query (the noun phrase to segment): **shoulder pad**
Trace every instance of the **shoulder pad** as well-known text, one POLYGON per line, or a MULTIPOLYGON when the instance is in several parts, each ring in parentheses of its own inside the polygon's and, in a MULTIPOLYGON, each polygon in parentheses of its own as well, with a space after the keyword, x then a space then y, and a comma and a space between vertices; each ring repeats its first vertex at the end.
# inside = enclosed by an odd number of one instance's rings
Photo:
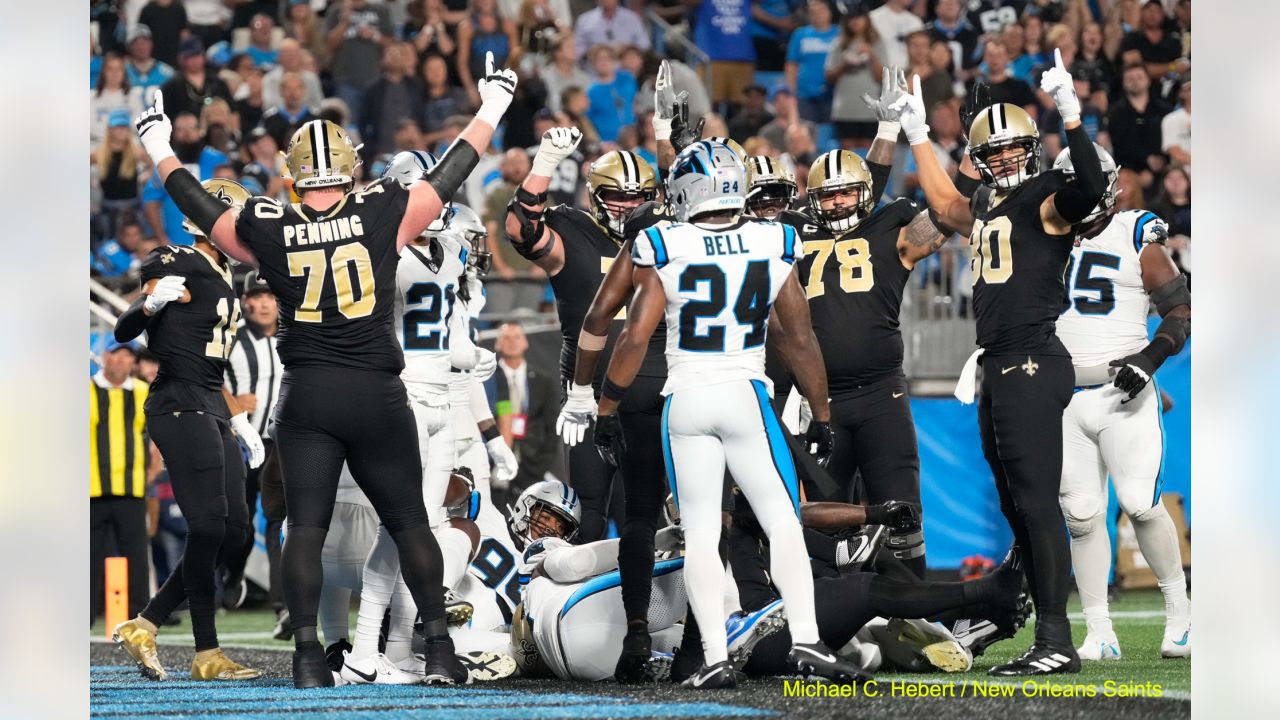
POLYGON ((168 275, 182 274, 184 255, 197 252, 188 246, 176 246, 170 245, 157 248, 151 251, 142 262, 140 269, 140 277, 143 282, 168 275))
POLYGON ((880 209, 885 215, 893 220, 894 224, 901 226, 907 224, 919 214, 923 208, 913 200, 905 197, 896 199, 880 209))
POLYGON ((1132 211, 1138 214, 1134 221, 1132 238, 1136 252, 1141 253, 1144 247, 1149 244, 1165 244, 1168 238, 1168 228, 1166 222, 1150 211, 1132 211))

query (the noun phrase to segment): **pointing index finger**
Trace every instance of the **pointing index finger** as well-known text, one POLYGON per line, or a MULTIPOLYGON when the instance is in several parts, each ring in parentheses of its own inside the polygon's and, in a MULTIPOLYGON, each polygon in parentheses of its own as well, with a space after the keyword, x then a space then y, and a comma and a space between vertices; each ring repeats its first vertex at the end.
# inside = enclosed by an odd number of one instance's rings
POLYGON ((1060 48, 1055 48, 1055 63, 1057 68, 1066 71, 1062 57, 1060 48))
POLYGON ((159 114, 164 114, 164 110, 163 95, 161 90, 157 89, 155 95, 155 101, 154 106, 156 110, 159 114))
POLYGON ((486 75, 490 75, 494 74, 494 57, 492 51, 488 51, 486 54, 486 75))

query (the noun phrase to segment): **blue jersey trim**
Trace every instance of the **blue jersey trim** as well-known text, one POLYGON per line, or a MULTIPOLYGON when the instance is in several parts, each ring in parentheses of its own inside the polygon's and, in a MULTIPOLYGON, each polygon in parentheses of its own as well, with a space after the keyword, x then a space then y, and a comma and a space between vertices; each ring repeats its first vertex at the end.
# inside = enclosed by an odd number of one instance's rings
POLYGON ((784 249, 782 259, 789 264, 794 264, 795 260, 795 248, 796 230, 791 226, 783 223, 784 237, 784 249))
POLYGON ((793 460, 764 383, 759 380, 752 380, 751 384, 755 392, 775 468, 782 479, 797 517, 799 517, 799 494, 798 481, 793 460))
MULTIPOLYGON (((621 579, 619 570, 614 570, 590 579, 572 594, 558 614, 561 619, 577 604, 595 594, 617 587, 621 586, 621 579)), ((652 577, 657 578, 671 573, 684 567, 684 557, 670 559, 656 562, 654 566, 652 577)))
POLYGON ((1158 220, 1157 216, 1148 211, 1141 215, 1135 224, 1133 240, 1136 252, 1141 253, 1142 249, 1142 242, 1143 232, 1149 221, 1158 220))
POLYGON ((646 229, 645 232, 655 252, 654 263, 655 268, 661 268, 669 263, 669 256, 660 229, 655 227, 646 229))

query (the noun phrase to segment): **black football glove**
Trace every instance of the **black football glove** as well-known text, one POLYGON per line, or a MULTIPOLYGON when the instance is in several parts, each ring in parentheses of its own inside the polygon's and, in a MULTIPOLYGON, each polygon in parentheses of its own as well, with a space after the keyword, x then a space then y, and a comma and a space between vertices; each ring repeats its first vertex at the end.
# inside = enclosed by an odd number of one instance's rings
POLYGON ((617 412, 609 415, 597 415, 594 431, 594 441, 601 458, 608 464, 618 468, 620 459, 625 451, 626 445, 617 412))
POLYGON ((1140 352, 1110 362, 1109 366, 1119 368, 1115 376, 1113 383, 1117 388, 1128 394, 1129 399, 1135 398, 1137 394, 1141 392, 1150 381, 1156 370, 1156 364, 1146 355, 1140 352))
POLYGON ((908 503, 900 501, 890 501, 882 504, 866 506, 865 510, 868 525, 885 525, 898 534, 914 532, 922 528, 915 508, 908 503))
POLYGON ((961 135, 967 141, 967 136, 976 115, 991 104, 989 86, 984 80, 978 78, 972 86, 963 103, 960 110, 960 119, 962 124, 961 135))
POLYGON ((686 147, 701 139, 706 118, 702 118, 690 129, 689 124, 688 91, 683 91, 677 95, 673 108, 671 143, 677 154, 686 147))
POLYGON ((805 434, 805 450, 814 457, 819 466, 825 468, 829 462, 834 449, 834 435, 829 422, 822 422, 811 420, 805 434))

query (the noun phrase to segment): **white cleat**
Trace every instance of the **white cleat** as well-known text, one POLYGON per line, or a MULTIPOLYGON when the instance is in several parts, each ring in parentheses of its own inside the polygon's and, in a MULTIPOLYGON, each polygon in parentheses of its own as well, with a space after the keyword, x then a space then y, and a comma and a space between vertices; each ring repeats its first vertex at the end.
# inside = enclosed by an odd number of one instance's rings
POLYGON ((908 619, 893 618, 886 623, 881 620, 868 623, 872 636, 876 641, 884 658, 899 669, 912 672, 922 672, 934 669, 949 673, 967 671, 972 668, 972 655, 949 631, 938 624, 918 619, 908 619))
POLYGON ((471 651, 457 654, 459 659, 468 672, 467 685, 476 682, 491 682, 504 679, 514 674, 517 668, 516 662, 511 656, 501 653, 490 651, 471 651))
POLYGON ((422 683, 423 677, 404 670, 398 667, 384 654, 380 653, 359 660, 352 658, 350 652, 347 651, 340 674, 344 681, 357 684, 405 685, 422 683))
POLYGON ((1084 642, 1076 651, 1082 661, 1113 660, 1119 660, 1122 656, 1118 639, 1114 631, 1096 630, 1088 633, 1084 642))
POLYGON ((1167 621, 1161 647, 1161 657, 1166 658, 1189 658, 1191 654, 1191 619, 1189 614, 1176 618, 1171 618, 1167 621))

